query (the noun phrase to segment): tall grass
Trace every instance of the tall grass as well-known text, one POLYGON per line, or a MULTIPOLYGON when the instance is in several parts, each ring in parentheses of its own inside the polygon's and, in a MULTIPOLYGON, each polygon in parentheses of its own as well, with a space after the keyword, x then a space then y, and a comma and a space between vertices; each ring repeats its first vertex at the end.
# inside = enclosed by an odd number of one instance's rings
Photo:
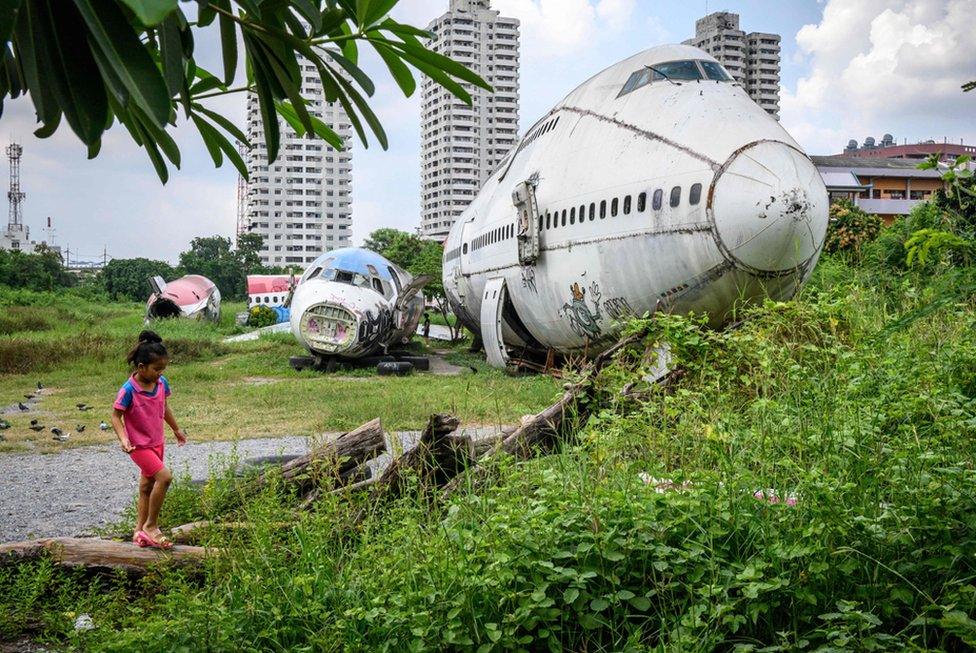
MULTIPOLYGON (((494 483, 438 503, 416 492, 354 524, 352 517, 365 498, 329 496, 287 528, 277 527, 292 501, 273 487, 232 518, 250 521, 252 530, 208 542, 226 551, 195 579, 164 570, 129 592, 126 603, 40 564, 35 574, 9 570, 0 577, 0 614, 20 615, 6 634, 22 632, 24 611, 43 615, 42 636, 99 650, 120 651, 150 646, 164 650, 634 650, 970 650, 976 643, 976 473, 973 468, 976 428, 976 312, 968 296, 924 309, 969 282, 955 274, 887 276, 828 257, 798 300, 758 307, 738 330, 716 334, 689 318, 663 317, 653 322, 647 344, 667 341, 683 379, 636 402, 619 391, 646 373, 642 349, 626 353, 597 380, 601 407, 559 454, 523 463, 498 462, 494 483), (92 610, 97 629, 78 635, 59 614, 92 610)), ((190 502, 182 517, 205 516, 207 504, 190 502)))

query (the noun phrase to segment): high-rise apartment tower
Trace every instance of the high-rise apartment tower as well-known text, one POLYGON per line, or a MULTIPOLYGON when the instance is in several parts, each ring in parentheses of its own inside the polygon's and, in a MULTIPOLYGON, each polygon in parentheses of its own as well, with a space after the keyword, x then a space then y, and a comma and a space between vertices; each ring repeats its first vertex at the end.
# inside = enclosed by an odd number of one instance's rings
POLYGON ((319 138, 300 137, 282 120, 279 156, 273 165, 268 166, 266 141, 257 96, 249 95, 247 103, 247 128, 252 147, 246 157, 250 180, 247 184, 244 221, 248 231, 262 235, 265 241, 259 256, 264 265, 302 267, 314 261, 321 253, 337 248, 350 246, 352 221, 351 198, 352 175, 351 124, 340 104, 326 102, 320 78, 314 66, 300 59, 303 77, 303 96, 311 102, 307 106, 309 113, 321 119, 343 138, 347 149, 338 152, 319 138))
POLYGON ((779 120, 780 66, 780 35, 769 33, 746 33, 739 28, 739 14, 724 12, 716 12, 697 20, 695 37, 684 41, 685 44, 701 48, 716 58, 743 87, 757 104, 779 120))
POLYGON ((437 36, 428 47, 463 64, 486 80, 494 89, 494 94, 464 83, 465 89, 472 95, 473 103, 470 107, 425 76, 422 83, 421 146, 421 236, 443 241, 456 219, 473 199, 482 185, 517 141, 519 114, 519 20, 500 16, 498 11, 491 10, 489 0, 450 0, 449 11, 432 22, 427 28, 437 36))

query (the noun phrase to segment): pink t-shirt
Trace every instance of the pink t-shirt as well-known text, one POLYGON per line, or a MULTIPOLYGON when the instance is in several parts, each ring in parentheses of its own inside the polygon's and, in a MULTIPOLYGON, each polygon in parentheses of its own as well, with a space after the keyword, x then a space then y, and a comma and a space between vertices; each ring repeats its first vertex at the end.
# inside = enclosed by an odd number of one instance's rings
POLYGON ((120 389, 113 407, 124 412, 123 421, 129 442, 136 448, 156 447, 164 443, 164 419, 166 404, 166 398, 172 393, 167 379, 162 375, 152 391, 142 390, 133 375, 120 389))

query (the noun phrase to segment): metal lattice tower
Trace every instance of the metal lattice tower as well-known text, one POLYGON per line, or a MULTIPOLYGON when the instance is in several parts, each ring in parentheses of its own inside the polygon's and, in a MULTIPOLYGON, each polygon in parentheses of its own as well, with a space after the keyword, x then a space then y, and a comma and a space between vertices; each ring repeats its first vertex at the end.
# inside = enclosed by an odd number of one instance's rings
MULTIPOLYGON (((236 238, 238 242, 241 236, 248 232, 247 201, 247 183, 243 175, 239 175, 237 185, 237 215, 236 238)), ((247 153, 247 146, 243 143, 238 141, 237 145, 239 153, 243 159, 246 159, 247 153)))
POLYGON ((23 149, 21 145, 13 142, 5 149, 8 155, 10 170, 9 188, 8 192, 9 208, 8 231, 23 231, 22 211, 21 206, 27 194, 20 189, 20 162, 23 149))

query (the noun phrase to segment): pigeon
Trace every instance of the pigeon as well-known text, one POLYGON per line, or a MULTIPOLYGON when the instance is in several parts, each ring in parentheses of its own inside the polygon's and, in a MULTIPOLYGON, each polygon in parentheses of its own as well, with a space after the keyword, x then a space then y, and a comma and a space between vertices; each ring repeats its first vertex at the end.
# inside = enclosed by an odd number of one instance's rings
POLYGON ((30 425, 33 426, 37 425, 38 423, 38 419, 33 419, 30 421, 30 425))
POLYGON ((43 384, 39 381, 37 383, 37 389, 39 390, 43 390, 44 388, 43 384))
POLYGON ((80 403, 76 405, 80 411, 86 411, 91 410, 92 407, 87 405, 88 404, 80 403))
POLYGON ((68 440, 70 436, 64 433, 61 429, 55 427, 51 429, 53 435, 51 439, 62 442, 68 440))
POLYGON ((84 432, 86 425, 82 424, 78 424, 76 427, 76 431, 79 433, 84 432))
POLYGON ((11 425, 8 421, 1 419, 0 420, 0 430, 4 430, 9 429, 11 425))
POLYGON ((106 422, 102 421, 99 425, 99 428, 104 431, 108 430, 109 426, 106 422))
POLYGON ((45 427, 42 425, 36 424, 38 425, 33 425, 29 427, 32 431, 38 432, 43 431, 45 427))
POLYGON ((30 410, 28 406, 21 402, 18 402, 18 406, 20 410, 25 412, 30 410))
POLYGON ((35 398, 35 394, 34 393, 30 393, 28 394, 24 394, 25 399, 30 400, 35 398))
POLYGON ((63 434, 63 431, 59 428, 54 426, 51 430, 52 434, 56 435, 54 436, 59 436, 63 434))

